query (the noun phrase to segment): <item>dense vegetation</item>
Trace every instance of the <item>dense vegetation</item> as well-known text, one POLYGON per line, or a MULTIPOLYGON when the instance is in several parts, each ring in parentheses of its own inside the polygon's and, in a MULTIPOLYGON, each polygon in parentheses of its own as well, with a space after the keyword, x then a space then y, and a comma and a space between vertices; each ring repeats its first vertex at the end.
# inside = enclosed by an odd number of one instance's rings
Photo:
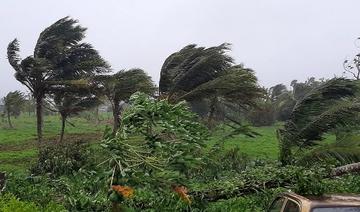
POLYGON ((138 68, 120 71, 112 75, 110 66, 90 44, 82 42, 86 29, 77 24, 76 20, 65 17, 44 30, 40 35, 33 54, 25 59, 19 58, 19 44, 16 39, 8 45, 8 59, 15 71, 15 77, 29 89, 30 96, 15 90, 3 98, 4 108, 0 127, 0 171, 6 173, 6 181, 0 193, 0 211, 236 211, 264 211, 274 196, 282 192, 290 190, 303 195, 321 195, 325 193, 359 193, 360 147, 358 122, 360 109, 358 79, 333 78, 329 80, 310 78, 305 82, 292 81, 290 90, 281 84, 266 89, 259 85, 254 71, 234 62, 229 43, 209 48, 190 44, 166 58, 160 73, 159 89, 144 70, 138 68), (351 169, 341 167, 351 163, 351 169))

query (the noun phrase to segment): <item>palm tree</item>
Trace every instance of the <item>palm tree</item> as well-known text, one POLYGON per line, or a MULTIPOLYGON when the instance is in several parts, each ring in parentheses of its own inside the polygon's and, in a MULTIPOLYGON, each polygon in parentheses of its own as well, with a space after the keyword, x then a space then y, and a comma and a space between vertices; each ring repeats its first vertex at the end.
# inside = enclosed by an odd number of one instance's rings
POLYGON ((283 128, 278 130, 278 137, 280 145, 280 161, 284 164, 288 164, 293 160, 292 153, 292 148, 295 147, 300 148, 309 147, 317 144, 318 141, 322 140, 324 134, 340 126, 347 126, 357 116, 360 111, 360 104, 359 100, 355 98, 358 90, 358 86, 355 81, 341 78, 334 78, 313 89, 304 96, 301 100, 297 102, 292 112, 289 120, 285 123, 283 128))
POLYGON ((185 100, 189 102, 202 100, 209 101, 208 124, 214 119, 215 112, 221 108, 233 109, 234 104, 241 108, 246 109, 255 105, 257 98, 263 96, 263 90, 258 86, 256 77, 251 69, 244 68, 242 65, 234 65, 233 58, 226 54, 230 49, 230 45, 225 43, 218 46, 207 48, 194 45, 189 45, 169 56, 165 61, 162 67, 160 76, 159 89, 161 95, 166 95, 169 100, 175 102, 185 100))
POLYGON ((52 94, 50 95, 54 103, 54 105, 61 117, 61 127, 59 143, 63 141, 67 118, 71 116, 77 115, 81 112, 95 107, 101 103, 97 95, 97 91, 98 87, 94 84, 89 81, 82 80, 81 83, 74 83, 72 80, 66 87, 62 87, 58 90, 54 89, 52 94))
POLYGON ((15 92, 10 92, 3 98, 4 106, 4 114, 5 112, 7 117, 8 123, 10 128, 13 128, 13 126, 11 122, 11 116, 19 116, 21 112, 22 107, 23 107, 25 102, 25 98, 23 94, 19 91, 13 91, 15 92))
POLYGON ((86 75, 92 75, 104 72, 108 67, 105 61, 100 57, 98 53, 90 44, 81 42, 85 36, 86 29, 77 24, 79 21, 66 17, 56 22, 47 28, 41 33, 35 46, 34 54, 22 60, 19 55, 19 44, 16 38, 8 46, 7 54, 9 62, 15 70, 15 76, 17 80, 23 84, 29 89, 36 101, 37 128, 38 142, 40 143, 42 139, 43 117, 43 102, 46 94, 50 92, 53 87, 61 87, 64 81, 69 80, 78 79, 86 75))
POLYGON ((97 80, 104 94, 111 103, 113 114, 113 133, 115 134, 120 126, 120 122, 121 102, 127 102, 132 94, 139 91, 152 95, 154 94, 155 88, 150 76, 147 75, 143 70, 138 68, 134 68, 126 71, 122 70, 112 75, 106 75, 98 76, 97 80))
POLYGON ((160 94, 167 94, 169 99, 176 99, 175 94, 179 95, 179 94, 188 92, 200 85, 214 79, 223 71, 229 68, 233 65, 233 59, 225 53, 230 49, 230 45, 226 43, 217 46, 208 48, 202 47, 198 47, 194 44, 185 47, 179 51, 172 54, 166 59, 161 69, 159 87, 160 94))

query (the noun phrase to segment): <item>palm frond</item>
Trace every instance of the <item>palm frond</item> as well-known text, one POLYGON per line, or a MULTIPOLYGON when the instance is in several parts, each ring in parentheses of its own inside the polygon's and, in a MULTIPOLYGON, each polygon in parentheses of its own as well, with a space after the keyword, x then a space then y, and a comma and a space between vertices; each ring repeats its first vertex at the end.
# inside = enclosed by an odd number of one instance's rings
POLYGON ((263 96, 264 92, 257 84, 257 79, 253 73, 253 72, 246 69, 236 68, 236 67, 229 71, 225 72, 220 76, 208 82, 202 84, 197 87, 193 90, 180 97, 179 96, 179 100, 183 99, 190 100, 197 98, 204 98, 215 94, 219 97, 225 98, 230 102, 235 102, 239 103, 243 105, 252 106, 256 104, 255 102, 256 98, 263 96))
POLYGON ((344 100, 338 103, 315 118, 305 126, 299 131, 297 137, 304 139, 304 145, 306 145, 310 142, 316 140, 322 140, 322 135, 330 130, 334 129, 341 126, 341 127, 346 126, 352 123, 359 113, 360 111, 360 102, 352 99, 350 100, 344 100))
POLYGON ((161 92, 169 92, 172 94, 179 91, 190 91, 196 87, 215 78, 220 73, 230 67, 233 63, 233 59, 225 53, 230 49, 230 45, 226 43, 218 46, 209 48, 199 47, 195 45, 189 45, 177 52, 169 56, 164 63, 161 70, 159 87, 161 92))
POLYGON ((338 101, 344 98, 349 97, 354 97, 358 91, 358 88, 356 82, 347 79, 341 78, 335 78, 325 83, 318 87, 313 89, 301 100, 297 102, 293 110, 290 118, 292 122, 296 123, 296 124, 299 129, 307 125, 315 117, 321 114, 332 106, 338 101))
POLYGON ((353 163, 360 162, 360 147, 359 145, 355 146, 351 145, 343 146, 338 146, 335 144, 331 144, 333 145, 327 145, 319 147, 316 148, 304 154, 297 160, 299 165, 312 165, 315 163, 322 162, 326 162, 333 161, 340 165, 343 165, 353 163))
POLYGON ((20 67, 19 64, 21 60, 20 56, 19 55, 19 43, 17 39, 15 39, 11 42, 10 42, 7 48, 7 57, 10 64, 15 70, 16 71, 20 71, 20 67))
POLYGON ((44 30, 40 35, 36 44, 34 52, 34 57, 53 59, 54 57, 58 56, 57 53, 76 44, 84 38, 85 34, 86 28, 76 24, 79 22, 67 16, 59 20, 44 30))

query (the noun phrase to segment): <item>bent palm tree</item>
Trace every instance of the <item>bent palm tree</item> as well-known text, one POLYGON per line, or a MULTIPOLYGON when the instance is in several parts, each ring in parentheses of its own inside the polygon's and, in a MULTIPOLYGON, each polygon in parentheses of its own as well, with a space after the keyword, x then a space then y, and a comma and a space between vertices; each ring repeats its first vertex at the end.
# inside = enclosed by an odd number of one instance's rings
MULTIPOLYGON (((246 109, 256 104, 256 99, 263 96, 263 90, 258 86, 256 78, 253 71, 245 68, 241 65, 234 65, 233 60, 227 53, 230 49, 230 45, 225 43, 218 46, 207 48, 194 45, 189 45, 169 56, 165 61, 162 67, 160 76, 159 89, 161 95, 167 96, 169 101, 176 102, 185 100, 191 103, 198 101, 203 101, 208 103, 208 122, 210 126, 216 112, 234 110, 239 110, 239 108, 246 109)), ((230 113, 224 113, 227 120, 235 120, 231 117, 227 117, 230 113)))
POLYGON ((44 30, 40 35, 35 47, 34 54, 22 60, 19 55, 19 42, 15 38, 8 46, 7 53, 9 62, 14 69, 16 79, 23 84, 29 89, 36 101, 37 129, 38 140, 40 144, 42 139, 43 117, 43 103, 45 96, 54 86, 61 87, 64 80, 78 79, 85 75, 92 75, 96 73, 102 73, 108 66, 105 61, 101 58, 96 50, 89 44, 81 42, 85 35, 86 28, 77 25, 78 21, 68 17, 64 17, 44 30))
POLYGON ((292 155, 291 148, 295 146, 301 148, 316 145, 316 142, 322 140, 324 134, 340 126, 345 126, 352 122, 352 120, 360 113, 360 102, 355 98, 358 90, 357 82, 340 78, 335 78, 310 91, 306 96, 296 103, 289 120, 285 123, 284 128, 278 130, 278 137, 280 145, 280 161, 284 164, 288 164, 293 160, 292 155))

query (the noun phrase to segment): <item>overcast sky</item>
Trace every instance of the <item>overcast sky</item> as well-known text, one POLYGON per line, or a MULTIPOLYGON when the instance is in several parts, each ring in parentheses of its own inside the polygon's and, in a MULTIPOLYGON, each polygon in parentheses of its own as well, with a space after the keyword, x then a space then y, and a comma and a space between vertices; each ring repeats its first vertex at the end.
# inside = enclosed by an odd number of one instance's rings
POLYGON ((86 41, 91 43, 112 66, 115 71, 137 67, 145 69, 158 83, 160 69, 166 57, 186 45, 193 43, 208 47, 228 42, 233 44, 230 54, 237 62, 255 70, 261 85, 268 87, 278 83, 289 85, 291 80, 296 79, 302 81, 311 76, 329 78, 335 75, 339 76, 343 73, 342 62, 360 49, 356 47, 355 39, 360 36, 360 0, 208 0, 69 0, 0 0, 0 96, 17 89, 27 91, 13 76, 14 72, 6 58, 6 47, 11 40, 18 37, 21 47, 21 56, 31 55, 39 33, 45 28, 64 16, 69 16, 79 20, 80 24, 88 28, 86 41))

